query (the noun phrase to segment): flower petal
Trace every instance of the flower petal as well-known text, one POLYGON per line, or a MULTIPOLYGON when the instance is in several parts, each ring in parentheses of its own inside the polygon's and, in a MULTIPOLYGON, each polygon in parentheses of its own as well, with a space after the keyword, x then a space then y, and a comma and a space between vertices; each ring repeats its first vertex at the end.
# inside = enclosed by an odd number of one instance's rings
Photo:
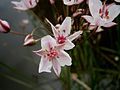
POLYGON ((106 23, 105 22, 104 27, 110 27, 116 25, 116 23, 112 22, 108 22, 110 23, 106 23))
POLYGON ((66 66, 64 65, 70 66, 72 64, 72 60, 68 53, 64 52, 66 51, 61 50, 58 56, 60 57, 57 57, 58 63, 59 61, 60 66, 66 66))
POLYGON ((16 1, 12 1, 10 2, 16 6, 13 8, 17 9, 22 10, 27 10, 28 8, 23 1, 18 2, 16 1))
POLYGON ((94 18, 90 16, 86 15, 81 16, 87 21, 90 23, 94 23, 94 18))
POLYGON ((68 38, 65 42, 64 50, 65 48, 65 50, 69 50, 73 48, 75 46, 68 38))
POLYGON ((118 5, 112 4, 108 9, 109 15, 109 20, 108 18, 107 22, 112 22, 120 13, 120 5, 118 5))
POLYGON ((39 73, 44 72, 51 72, 52 62, 47 59, 46 57, 42 56, 41 59, 39 66, 39 73))
POLYGON ((98 26, 98 27, 96 31, 96 32, 100 32, 104 30, 100 27, 102 26, 98 26))
POLYGON ((98 27, 95 25, 91 25, 90 23, 89 28, 89 30, 93 30, 94 29, 98 27))
POLYGON ((80 36, 81 33, 82 35, 83 31, 78 31, 68 37, 69 40, 72 41, 80 36))
POLYGON ((41 49, 40 50, 34 51, 33 52, 39 56, 44 56, 46 54, 45 50, 41 49))
POLYGON ((57 60, 52 60, 53 65, 53 69, 57 76, 60 76, 61 68, 60 64, 59 63, 57 60))
POLYGON ((54 47, 55 45, 56 47, 56 40, 49 35, 46 36, 43 36, 45 37, 41 38, 41 45, 42 49, 46 49, 49 50, 49 49, 54 47))
POLYGON ((63 3, 66 5, 71 6, 69 5, 79 4, 83 2, 85 0, 63 0, 63 3))
POLYGON ((37 4, 39 0, 21 0, 20 2, 14 1, 12 1, 10 2, 16 6, 13 8, 17 9, 22 10, 27 10, 31 8, 34 8, 37 4))
POLYGON ((102 6, 102 2, 99 0, 89 0, 89 6, 90 12, 91 14, 94 18, 99 17, 99 11, 102 6))
POLYGON ((46 18, 46 21, 51 25, 52 31, 55 37, 58 37, 58 33, 59 34, 57 30, 53 24, 46 18))
POLYGON ((60 30, 60 34, 65 36, 65 37, 69 35, 71 30, 71 17, 66 17, 62 24, 61 25, 59 29, 60 30))
POLYGON ((64 4, 69 6, 74 4, 74 2, 73 4, 74 0, 63 0, 63 2, 64 4))

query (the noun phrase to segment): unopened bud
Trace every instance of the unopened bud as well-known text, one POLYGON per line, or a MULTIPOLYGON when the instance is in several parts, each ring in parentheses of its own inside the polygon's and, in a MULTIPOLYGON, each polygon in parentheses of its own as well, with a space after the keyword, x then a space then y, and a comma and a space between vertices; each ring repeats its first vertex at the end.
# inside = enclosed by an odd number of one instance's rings
POLYGON ((0 32, 4 33, 8 33, 10 30, 10 26, 7 21, 5 21, 0 19, 0 32))
POLYGON ((27 46, 32 46, 36 44, 40 39, 34 40, 36 39, 34 39, 32 34, 29 34, 25 37, 24 44, 22 45, 27 46))

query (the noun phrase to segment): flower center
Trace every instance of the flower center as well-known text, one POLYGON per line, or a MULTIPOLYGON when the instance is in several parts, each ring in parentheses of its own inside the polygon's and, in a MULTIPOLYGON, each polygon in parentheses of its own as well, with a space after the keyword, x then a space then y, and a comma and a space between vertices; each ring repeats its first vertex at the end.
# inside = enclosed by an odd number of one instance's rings
POLYGON ((64 43, 66 39, 63 35, 59 35, 57 39, 57 42, 60 44, 64 43))
POLYGON ((100 17, 104 19, 109 19, 109 12, 105 5, 104 4, 102 8, 100 8, 99 13, 100 17))
POLYGON ((51 60, 56 57, 58 56, 58 52, 56 50, 52 48, 49 49, 51 50, 47 52, 47 56, 49 59, 50 60, 51 60))

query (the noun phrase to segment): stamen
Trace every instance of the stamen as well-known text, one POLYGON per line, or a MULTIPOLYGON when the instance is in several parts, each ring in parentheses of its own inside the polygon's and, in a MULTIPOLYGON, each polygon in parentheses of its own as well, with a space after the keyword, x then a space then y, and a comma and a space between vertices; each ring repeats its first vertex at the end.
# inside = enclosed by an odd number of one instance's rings
POLYGON ((62 34, 61 36, 59 35, 57 39, 59 39, 56 41, 60 44, 64 43, 66 39, 62 34))
POLYGON ((47 56, 49 59, 50 60, 51 60, 56 57, 58 56, 58 52, 54 49, 53 48, 49 50, 51 51, 47 51, 47 56))

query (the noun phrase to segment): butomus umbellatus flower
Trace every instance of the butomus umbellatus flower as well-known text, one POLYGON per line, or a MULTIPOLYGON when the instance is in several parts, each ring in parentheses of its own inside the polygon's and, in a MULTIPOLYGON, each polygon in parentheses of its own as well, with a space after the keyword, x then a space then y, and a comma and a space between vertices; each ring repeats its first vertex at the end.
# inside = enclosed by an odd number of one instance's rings
POLYGON ((71 29, 71 25, 72 25, 71 21, 71 17, 66 17, 62 24, 60 25, 58 25, 60 26, 56 28, 48 19, 46 19, 49 24, 51 25, 53 33, 57 43, 60 44, 64 44, 64 49, 67 50, 71 49, 75 46, 72 42, 72 41, 80 36, 81 33, 82 35, 82 31, 78 31, 74 33, 71 35, 70 36, 71 29))
POLYGON ((39 66, 39 73, 44 72, 51 72, 51 68, 53 67, 53 69, 55 72, 57 76, 59 76, 61 71, 61 66, 65 66, 65 65, 69 66, 73 63, 71 61, 71 57, 63 50, 63 46, 65 45, 60 44, 62 45, 58 45, 55 40, 55 39, 50 36, 51 35, 46 35, 48 36, 43 36, 45 37, 41 38, 41 45, 42 49, 35 51, 33 51, 34 53, 41 57, 41 60, 39 66))
POLYGON ((110 27, 116 25, 116 23, 112 21, 119 15, 120 11, 120 5, 115 5, 114 3, 109 5, 104 4, 106 3, 102 4, 103 3, 99 0, 89 0, 89 6, 90 12, 92 16, 87 15, 81 16, 84 18, 91 24, 89 25, 95 28, 98 26, 101 27, 101 26, 106 27, 110 27))

